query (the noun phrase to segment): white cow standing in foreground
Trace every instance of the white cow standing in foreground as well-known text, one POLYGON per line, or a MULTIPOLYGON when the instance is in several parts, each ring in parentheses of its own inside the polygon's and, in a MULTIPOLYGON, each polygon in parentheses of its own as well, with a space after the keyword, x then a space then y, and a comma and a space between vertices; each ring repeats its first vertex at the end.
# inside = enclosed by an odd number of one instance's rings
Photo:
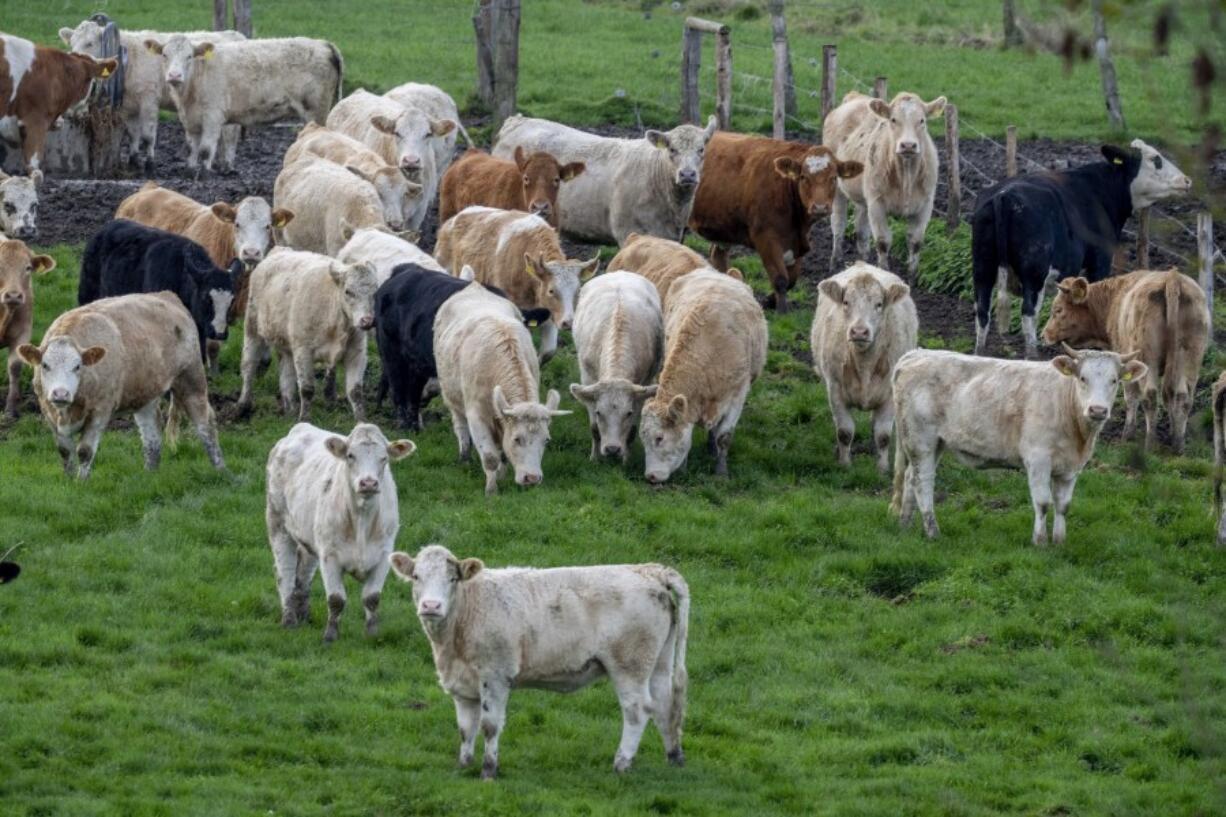
POLYGON ((1065 540, 1065 517, 1078 476, 1092 455, 1098 434, 1109 416, 1120 382, 1141 379, 1148 370, 1144 363, 1112 352, 1077 351, 1065 346, 1066 354, 1047 362, 1010 361, 970 356, 944 351, 912 350, 895 367, 893 377, 897 445, 891 510, 899 514, 902 526, 908 526, 918 503, 926 535, 931 538, 939 534, 933 507, 934 481, 938 457, 946 447, 968 466, 1004 465, 1026 469, 1034 512, 1033 544, 1040 545, 1047 542, 1046 519, 1048 510, 1055 506, 1051 540, 1058 545, 1065 540))
POLYGON ((392 568, 401 579, 411 583, 415 608, 431 646, 440 685, 454 700, 461 737, 460 766, 472 762, 478 728, 485 738, 482 778, 491 779, 497 775, 499 742, 511 688, 524 687, 571 693, 608 674, 614 686, 623 714, 623 730, 613 767, 620 773, 630 768, 649 717, 661 732, 670 763, 684 765, 681 737, 687 690, 686 654, 690 600, 688 585, 677 571, 658 564, 645 564, 544 569, 486 569, 478 558, 459 560, 444 547, 429 544, 414 558, 400 551, 391 555, 392 568))
POLYGON ((377 426, 359 423, 345 439, 306 423, 299 423, 273 447, 268 460, 266 520, 283 613, 282 626, 293 627, 309 620, 310 585, 320 564, 330 614, 323 637, 326 642, 336 640, 340 616, 347 601, 342 575, 348 573, 363 582, 362 599, 368 636, 378 633, 377 611, 399 525, 398 500, 389 464, 412 454, 417 446, 407 439, 389 443, 377 426))

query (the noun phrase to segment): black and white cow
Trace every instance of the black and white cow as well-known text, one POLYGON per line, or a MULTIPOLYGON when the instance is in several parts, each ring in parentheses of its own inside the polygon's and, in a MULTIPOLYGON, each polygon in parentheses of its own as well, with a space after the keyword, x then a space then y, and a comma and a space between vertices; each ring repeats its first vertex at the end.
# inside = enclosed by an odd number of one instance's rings
POLYGON ((1010 284, 1020 287, 1022 298, 1022 324, 1028 358, 1037 355, 1036 319, 1045 290, 1064 278, 1084 275, 1091 283, 1110 276, 1112 259, 1124 226, 1131 214, 1160 200, 1191 190, 1191 181, 1174 164, 1138 138, 1127 148, 1105 145, 1100 149, 1106 160, 1065 171, 1045 172, 1009 178, 979 193, 972 218, 972 248, 977 330, 976 354, 982 353, 987 339, 993 288, 997 288, 997 328, 1003 335, 1008 329, 1010 284))
POLYGON ((181 236, 123 219, 114 219, 91 238, 86 247, 81 267, 78 295, 79 306, 102 298, 128 294, 172 291, 178 296, 191 315, 197 327, 203 357, 207 340, 225 341, 227 334, 227 315, 244 273, 242 261, 234 260, 227 271, 217 267, 199 244, 181 236))

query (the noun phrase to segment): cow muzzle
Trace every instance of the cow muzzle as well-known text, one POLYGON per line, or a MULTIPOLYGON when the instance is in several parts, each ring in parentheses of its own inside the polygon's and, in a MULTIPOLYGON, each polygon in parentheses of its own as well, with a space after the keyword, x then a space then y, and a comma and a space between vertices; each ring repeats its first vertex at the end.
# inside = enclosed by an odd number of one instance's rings
POLYGON ((6 306, 18 306, 24 303, 25 300, 23 291, 10 291, 3 294, 2 301, 6 306))
POLYGON ((259 263, 263 259, 264 253, 260 249, 244 248, 240 254, 240 259, 244 266, 249 270, 259 263))
POLYGON ((35 226, 27 224, 23 224, 15 229, 13 233, 17 238, 22 240, 35 238, 37 234, 37 230, 35 226))
POLYGON ((647 482, 652 485, 661 485, 665 483, 667 479, 667 475, 657 472, 648 472, 646 475, 647 482))
POLYGON ((528 487, 538 485, 543 481, 543 475, 536 473, 526 473, 521 475, 516 475, 516 480, 519 485, 528 487))
POLYGON ((1094 422, 1103 422, 1109 417, 1109 408, 1101 405, 1092 405, 1087 408, 1086 413, 1088 419, 1094 422))
POLYGON ((368 315, 362 317, 357 320, 356 324, 359 329, 363 331, 367 331, 373 328, 375 323, 375 320, 373 316, 368 315))
POLYGON ((828 215, 831 211, 830 205, 822 204, 815 204, 810 207, 809 212, 812 217, 823 217, 828 215))
POLYGON ((166 78, 167 84, 178 90, 183 85, 183 79, 181 74, 168 74, 166 78))
POLYGON ((436 620, 443 618, 442 602, 434 600, 422 600, 418 608, 418 614, 420 618, 436 620))
POLYGON ((918 156, 918 142, 912 141, 900 141, 897 145, 896 152, 900 157, 911 158, 918 156))
POLYGON ((544 218, 548 218, 552 210, 551 204, 547 201, 535 201, 531 203, 529 210, 533 214, 544 218))
POLYGON ((699 180, 699 176, 697 172, 693 170, 683 170, 678 172, 677 177, 677 184, 682 187, 689 188, 698 186, 699 180))
POLYGON ((49 402, 57 408, 63 408, 72 403, 72 396, 67 389, 61 388, 56 388, 51 391, 48 397, 49 402))
POLYGON ((605 457, 617 457, 621 456, 623 450, 621 446, 616 444, 606 445, 602 447, 602 452, 605 457))
POLYGON ((867 327, 851 327, 848 331, 848 341, 859 348, 864 348, 870 345, 872 341, 872 333, 867 327))
POLYGON ((357 484, 357 490, 360 495, 369 496, 379 493, 380 485, 378 478, 368 477, 364 477, 359 480, 357 484))

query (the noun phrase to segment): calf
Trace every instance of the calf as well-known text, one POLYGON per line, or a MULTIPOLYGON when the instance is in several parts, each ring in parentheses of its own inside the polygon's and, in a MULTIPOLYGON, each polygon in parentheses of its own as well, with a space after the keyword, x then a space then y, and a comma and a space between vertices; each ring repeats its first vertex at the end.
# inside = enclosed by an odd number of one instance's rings
POLYGON ((1090 282, 1098 282, 1111 274, 1111 260, 1124 226, 1132 212, 1191 188, 1191 182, 1175 165, 1137 138, 1128 149, 1106 145, 1101 150, 1107 160, 1066 171, 1051 171, 1007 179, 978 193, 971 222, 973 274, 976 304, 976 354, 982 353, 987 341, 993 287, 997 288, 997 331, 1007 333, 1009 320, 1009 288, 1017 284, 1022 294, 1022 324, 1027 357, 1037 357, 1036 320, 1046 288, 1066 278, 1084 273, 1090 282))
POLYGON ((363 582, 362 597, 367 636, 378 634, 377 612, 399 524, 398 501, 390 464, 411 455, 417 447, 408 439, 389 443, 377 426, 360 423, 344 438, 305 423, 299 423, 273 447, 267 463, 266 522, 285 628, 308 622, 311 584, 320 563, 329 614, 323 638, 326 643, 337 639, 339 620, 348 600, 342 576, 348 574, 363 582))
POLYGON ((629 770, 649 718, 657 724, 670 764, 684 765, 681 739, 687 692, 686 657, 690 595, 687 583, 676 570, 657 564, 528 569, 486 569, 478 558, 459 560, 440 545, 428 545, 414 558, 400 551, 391 555, 392 570, 412 587, 413 603, 431 646, 440 685, 454 700, 461 739, 459 762, 462 767, 472 762, 478 727, 485 738, 482 778, 493 779, 498 771, 498 747, 510 691, 517 686, 563 692, 575 691, 608 674, 613 682, 623 716, 622 738, 613 762, 618 773, 629 770))
POLYGON ((336 256, 341 263, 348 264, 366 262, 374 265, 380 284, 384 283, 392 276, 394 268, 403 264, 413 264, 429 270, 446 272, 433 257, 409 241, 376 228, 366 228, 355 231, 336 256))
MULTIPOLYGON (((705 259, 695 251, 676 241, 631 232, 626 238, 621 249, 609 263, 607 269, 632 271, 646 278, 656 287, 663 310, 667 308, 667 295, 672 284, 677 278, 697 270, 712 270, 705 259)), ((743 280, 741 272, 735 268, 728 268, 727 273, 736 280, 743 280)))
POLYGON ((1170 416, 1174 451, 1182 452, 1192 400, 1209 338, 1208 306, 1203 292, 1195 281, 1173 269, 1163 272, 1139 271, 1093 283, 1082 277, 1062 281, 1042 336, 1046 344, 1064 343, 1079 347, 1104 348, 1121 353, 1133 350, 1147 367, 1147 376, 1124 384, 1126 411, 1124 437, 1131 437, 1135 430, 1138 403, 1144 408, 1147 429, 1146 446, 1152 446, 1157 433, 1159 380, 1165 405, 1170 416))
POLYGON ((1034 512, 1033 545, 1047 542, 1046 515, 1054 505, 1051 540, 1058 545, 1065 540, 1065 518, 1078 476, 1092 455, 1098 434, 1108 418, 1121 379, 1127 382, 1144 377, 1146 364, 1112 352, 1074 350, 1066 346, 1066 353, 1048 363, 985 359, 944 351, 914 350, 903 356, 893 371, 893 392, 897 429, 892 511, 898 513, 903 528, 909 525, 917 505, 922 515, 925 534, 932 539, 939 534, 933 502, 936 465, 942 450, 949 449, 964 465, 1023 467, 1027 473, 1034 512))
POLYGON ((506 120, 500 129, 492 155, 510 160, 518 147, 530 152, 549 152, 559 163, 585 162, 584 174, 562 187, 558 195, 559 229, 574 239, 591 243, 623 243, 632 231, 679 241, 689 220, 696 190, 700 184, 705 147, 716 131, 716 118, 711 116, 705 129, 686 124, 669 131, 648 130, 642 139, 618 139, 593 135, 553 122, 514 115, 506 120))
POLYGON ((94 79, 108 77, 119 65, 115 59, 96 60, 85 55, 67 53, 7 34, 0 34, 0 133, 9 141, 20 144, 28 175, 37 183, 43 178, 40 165, 47 132, 53 128, 58 118, 88 95, 94 79))
POLYGON ((1226 547, 1226 500, 1223 496, 1223 481, 1226 476, 1226 372, 1224 372, 1213 386, 1212 395, 1215 475, 1214 479, 1215 507, 1218 513, 1217 545, 1226 547))
POLYGON ((549 319, 541 325, 540 346, 540 363, 544 364, 552 357, 557 347, 558 329, 570 330, 581 284, 595 274, 599 261, 598 255, 587 262, 567 259, 561 247, 557 234, 543 218, 520 211, 507 211, 475 206, 467 208, 443 225, 438 232, 435 255, 444 268, 457 276, 464 266, 472 266, 479 282, 500 288, 523 310, 541 308, 549 310, 549 319))
POLYGON ((434 323, 434 346, 441 394, 451 413, 462 462, 468 460, 475 445, 486 477, 485 495, 497 494, 497 482, 505 469, 503 457, 512 464, 517 484, 528 487, 543 482, 541 462, 552 418, 572 413, 558 410, 559 394, 551 389, 544 404, 539 403, 539 369, 530 336, 515 305, 474 282, 442 303, 434 323))
POLYGON ((636 419, 644 401, 657 393, 657 386, 645 386, 658 372, 663 346, 663 321, 658 293, 651 282, 633 272, 615 271, 601 276, 583 288, 575 316, 574 336, 582 383, 571 383, 570 392, 588 411, 592 442, 590 456, 595 461, 599 455, 621 457, 623 464, 627 461, 636 419))
POLYGON ((337 48, 329 42, 298 37, 215 43, 210 41, 195 43, 185 35, 173 35, 164 42, 149 38, 145 46, 161 56, 165 77, 190 146, 188 166, 199 174, 211 171, 224 124, 235 124, 247 127, 271 123, 290 118, 322 124, 342 92, 343 61, 337 48))
POLYGON ((192 421, 214 468, 224 469, 213 412, 209 404, 205 374, 196 341, 192 317, 173 293, 159 292, 106 298, 66 312, 51 324, 38 347, 26 343, 18 349, 21 358, 34 369, 33 385, 43 415, 53 431, 66 475, 87 479, 91 473, 101 435, 116 411, 132 411, 140 434, 146 469, 156 469, 160 463, 161 439, 158 424, 158 405, 165 392, 171 392, 172 412, 181 406, 192 421), (73 438, 79 434, 74 463, 73 438))
POLYGON ((422 185, 423 194, 407 219, 410 229, 419 229, 436 194, 442 171, 439 167, 439 144, 445 144, 445 138, 455 129, 456 120, 434 118, 416 107, 407 107, 390 99, 359 89, 337 103, 328 115, 326 122, 328 128, 352 137, 373 150, 388 163, 399 168, 409 180, 422 185))
POLYGON ((662 484, 686 461, 691 445, 694 426, 700 423, 708 432, 708 448, 715 459, 715 474, 727 476, 727 454, 751 385, 763 370, 769 335, 765 318, 748 285, 713 270, 700 270, 684 276, 673 283, 665 313, 665 357, 657 391, 643 406, 640 430, 646 456, 646 479, 653 484, 662 484))
POLYGON ((0 171, 0 233, 15 239, 28 240, 37 236, 38 195, 35 179, 27 177, 11 177, 0 171))
POLYGON ((908 274, 912 279, 918 272, 920 250, 932 212, 939 172, 939 158, 927 126, 928 118, 942 115, 947 101, 943 95, 928 103, 913 93, 900 93, 889 103, 853 91, 845 96, 841 105, 826 115, 822 130, 822 144, 844 159, 860 162, 864 171, 857 176, 840 179, 831 214, 832 247, 831 270, 839 268, 849 200, 856 205, 857 249, 860 257, 867 260, 869 232, 875 242, 877 266, 888 270, 891 239, 888 215, 907 220, 908 274))
POLYGON ((298 421, 308 421, 314 390, 314 364, 322 361, 329 370, 341 362, 345 367, 345 392, 356 420, 364 420, 363 380, 367 361, 368 332, 374 325, 373 300, 378 284, 373 265, 364 263, 346 265, 321 254, 277 248, 252 272, 251 301, 244 327, 244 341, 241 364, 242 387, 238 403, 240 416, 250 412, 255 373, 269 346, 278 350, 282 410, 287 413, 293 411, 295 380, 300 401, 298 421))
POLYGON ((900 357, 917 346, 918 322, 916 308, 907 285, 898 276, 858 261, 850 268, 821 282, 811 335, 811 346, 816 374, 826 383, 828 401, 836 431, 836 454, 841 465, 850 466, 855 425, 849 409, 856 408, 873 412, 873 436, 878 458, 878 471, 888 474, 890 437, 894 421, 894 407, 891 388, 891 372, 900 357))
POLYGON ((727 244, 751 245, 760 256, 774 290, 767 303, 782 312, 787 312, 787 293, 798 280, 801 262, 810 249, 809 234, 815 219, 828 214, 838 188, 838 180, 857 177, 864 169, 860 161, 839 161, 830 148, 741 134, 717 133, 710 139, 689 225, 695 232, 712 242, 711 264, 722 271, 728 266, 727 244))
POLYGON ((500 209, 526 211, 543 218, 554 228, 558 227, 557 196, 562 182, 569 182, 584 171, 584 162, 572 162, 562 166, 551 154, 543 152, 528 154, 520 147, 516 147, 512 161, 497 158, 477 150, 470 150, 443 175, 440 190, 439 221, 443 223, 468 206, 481 205, 500 209))
POLYGON ((35 254, 21 241, 0 239, 0 345, 8 348, 8 388, 5 410, 9 417, 15 418, 19 413, 21 360, 17 349, 31 340, 34 301, 32 279, 33 274, 45 274, 56 267, 56 261, 49 255, 35 254))
POLYGON ((93 236, 87 244, 82 258, 77 303, 84 305, 101 298, 133 293, 171 291, 178 296, 195 322, 202 360, 206 360, 207 340, 224 341, 228 336, 227 320, 231 304, 245 274, 241 262, 234 260, 227 271, 215 265, 201 246, 184 237, 122 219, 115 219, 93 236))
MULTIPOLYGON (((454 123, 455 127, 444 133, 440 139, 434 140, 430 143, 434 154, 437 176, 439 180, 449 167, 454 157, 457 138, 457 131, 463 135, 468 147, 473 148, 473 142, 461 122, 457 106, 453 98, 439 87, 427 84, 408 82, 393 88, 385 93, 384 97, 405 107, 419 110, 434 121, 454 123)), ((431 191, 432 198, 436 191, 431 191)))

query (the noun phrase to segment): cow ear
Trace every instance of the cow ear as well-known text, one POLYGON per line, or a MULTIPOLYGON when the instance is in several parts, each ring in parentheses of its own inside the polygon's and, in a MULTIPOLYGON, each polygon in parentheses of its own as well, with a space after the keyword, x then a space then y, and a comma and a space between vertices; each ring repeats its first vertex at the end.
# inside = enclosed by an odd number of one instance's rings
POLYGON ((704 141, 709 141, 718 130, 718 118, 714 115, 710 115, 704 132, 704 141))
POLYGON ((572 383, 569 387, 570 394, 578 401, 582 403, 588 403, 596 397, 595 385, 587 386, 577 383, 572 383))
POLYGON ((161 55, 163 52, 163 47, 161 43, 154 39, 145 39, 144 44, 147 51, 156 55, 161 55))
POLYGON ((346 439, 336 436, 331 436, 326 439, 325 444, 326 449, 335 457, 339 459, 345 459, 348 453, 348 445, 346 439))
POLYGON ((33 270, 36 274, 44 274, 56 268, 56 262, 54 258, 48 255, 36 255, 31 258, 33 270))
POLYGON ((99 77, 104 79, 110 77, 118 67, 118 62, 115 58, 104 59, 96 62, 99 77))
POLYGON ((346 273, 346 268, 338 263, 334 262, 329 265, 329 275, 333 282, 339 287, 343 285, 346 273))
POLYGON ((514 153, 514 161, 519 171, 523 173, 528 161, 528 157, 522 146, 516 146, 514 153))
POLYGON ((1113 145, 1103 145, 1101 148, 1102 155, 1114 166, 1122 166, 1126 164, 1131 155, 1129 150, 1113 145))
POLYGON ((792 157, 788 156, 779 156, 774 161, 774 167, 777 174, 785 178, 792 180, 797 180, 803 177, 801 165, 792 157))
POLYGON ((470 580, 484 569, 484 564, 480 559, 474 558, 467 558, 458 562, 458 568, 459 576, 462 581, 470 580))
POLYGON ((461 280, 469 282, 475 280, 475 271, 472 266, 465 264, 462 268, 458 277, 461 280))
POLYGON ((451 132, 456 128, 456 124, 453 120, 447 119, 442 120, 431 120, 431 131, 434 136, 438 137, 442 137, 451 132))
POLYGON ((276 208, 272 211, 271 222, 273 227, 278 228, 282 228, 292 221, 295 215, 292 211, 285 208, 276 208))
POLYGON ((210 42, 204 42, 199 44, 195 47, 193 52, 195 56, 208 60, 212 59, 215 52, 214 44, 210 42))
POLYGON ((561 166, 560 171, 560 178, 564 181, 570 181, 582 174, 586 168, 585 162, 572 162, 561 166))
POLYGON ((1088 296, 1089 283, 1087 279, 1083 277, 1078 277, 1069 282, 1069 287, 1066 291, 1072 303, 1077 304, 1082 304, 1087 300, 1088 296))
POLYGON ((583 264, 580 270, 579 278, 581 282, 585 282, 591 279, 598 270, 600 257, 598 252, 593 258, 583 264))
POLYGON ((659 149, 669 149, 671 145, 669 138, 665 133, 654 129, 650 129, 645 132, 644 137, 651 145, 659 149))
POLYGON ((87 367, 95 365, 103 359, 106 355, 106 348, 99 346, 93 346, 81 351, 82 364, 87 367))
POLYGON ((58 34, 64 44, 69 45, 71 40, 71 37, 75 30, 65 27, 59 29, 58 34))
POLYGON ((388 556, 392 571, 397 577, 406 582, 412 582, 414 575, 414 560, 408 554, 397 551, 388 556))
POLYGON ((392 461, 398 461, 414 454, 417 448, 416 444, 410 440, 406 439, 400 439, 388 444, 387 449, 388 455, 392 461))
POLYGON ((826 279, 819 283, 819 293, 824 296, 836 304, 841 304, 843 297, 843 289, 839 282, 830 279, 826 279))
POLYGON ((668 419, 673 423, 680 423, 684 421, 686 412, 688 408, 688 403, 687 398, 683 395, 677 395, 673 397, 668 406, 668 419))
POLYGON ((568 410, 558 410, 557 407, 560 403, 560 395, 556 390, 550 389, 547 393, 545 407, 551 416, 564 416, 573 413, 568 410))
POLYGON ((525 271, 534 278, 544 281, 547 275, 547 269, 543 263, 538 259, 533 259, 530 254, 524 253, 525 271))
POLYGON ((927 116, 932 117, 938 117, 943 115, 945 108, 947 104, 947 100, 945 96, 939 96, 939 97, 925 104, 925 111, 927 116))
POLYGON ((741 282, 744 282, 744 275, 741 270, 735 267, 729 267, 726 273, 729 277, 741 282))
POLYGON ((396 131, 396 125, 395 121, 383 115, 376 115, 371 117, 370 124, 378 131, 385 134, 394 136, 396 131))
POLYGON ((860 162, 852 160, 846 161, 837 161, 837 173, 840 178, 848 179, 856 177, 862 174, 864 170, 864 165, 860 162))
POLYGON ((353 237, 356 232, 356 228, 346 219, 342 217, 340 228, 342 238, 346 243, 353 237))
POLYGON ((214 216, 224 222, 231 223, 235 223, 237 216, 237 211, 233 206, 225 202, 220 201, 211 205, 210 209, 214 216))
POLYGON ((18 356, 28 365, 32 367, 37 367, 42 361, 42 353, 40 349, 32 344, 27 343, 19 346, 17 350, 18 356))
POLYGON ((879 117, 886 119, 890 118, 890 105, 883 100, 874 98, 870 101, 869 106, 870 110, 879 117))
POLYGON ((1062 355, 1055 358, 1051 361, 1052 365, 1062 374, 1066 376, 1076 376, 1078 371, 1078 365, 1076 360, 1066 355, 1062 355))
POLYGON ((355 165, 351 163, 344 164, 344 167, 348 171, 362 180, 373 184, 374 180, 371 176, 355 165))
POLYGON ((886 304, 894 304, 900 301, 909 295, 910 287, 904 283, 892 283, 886 290, 886 304))
POLYGON ((1148 366, 1144 363, 1138 360, 1132 360, 1124 365, 1121 376, 1122 381, 1129 382, 1144 378, 1148 371, 1148 366))

